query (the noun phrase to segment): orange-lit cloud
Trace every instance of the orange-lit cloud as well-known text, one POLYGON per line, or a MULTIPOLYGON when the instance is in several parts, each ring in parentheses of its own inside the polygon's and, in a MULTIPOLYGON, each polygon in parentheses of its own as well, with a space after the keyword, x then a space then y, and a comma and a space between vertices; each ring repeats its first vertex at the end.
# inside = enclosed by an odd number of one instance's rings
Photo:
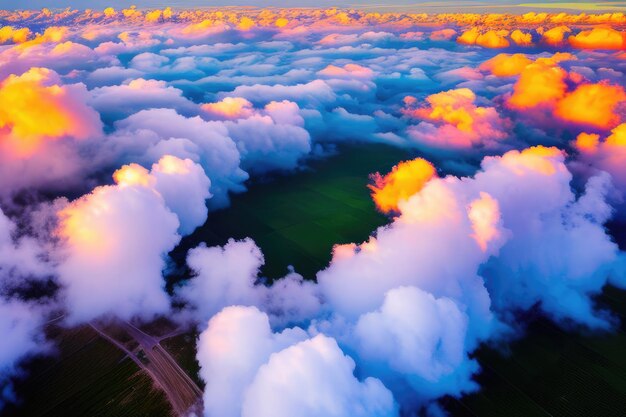
POLYGON ((568 40, 573 47, 581 49, 624 49, 626 46, 626 37, 625 33, 616 30, 609 27, 597 27, 590 30, 585 30, 580 32, 574 36, 570 36, 568 40))
POLYGON ((551 176, 559 172, 567 171, 564 165, 557 163, 563 159, 564 152, 554 147, 535 146, 521 151, 510 151, 501 157, 501 163, 513 172, 519 175, 524 175, 524 172, 529 170, 547 176, 551 176))
POLYGON ((53 71, 43 68, 33 68, 20 76, 11 75, 0 84, 0 138, 4 150, 23 155, 35 152, 41 141, 46 138, 57 138, 68 136, 78 139, 84 139, 92 135, 100 134, 101 124, 98 114, 85 104, 86 91, 83 85, 61 86, 57 76, 53 71))
POLYGON ((477 45, 489 48, 505 48, 511 45, 507 38, 509 34, 509 30, 489 30, 483 33, 482 33, 476 28, 471 28, 463 33, 463 34, 456 39, 458 43, 469 45, 477 45))
POLYGON ((521 73, 519 78, 514 87, 513 93, 508 100, 508 105, 516 109, 526 109, 542 105, 553 105, 564 96, 567 90, 567 86, 565 81, 567 77, 567 72, 559 67, 537 63, 534 63, 526 67, 521 73))
POLYGON ((555 114, 564 120, 576 123, 588 125, 603 128, 609 128, 616 125, 619 121, 619 115, 614 112, 618 104, 626 100, 626 93, 623 87, 616 85, 611 85, 604 83, 598 83, 594 84, 584 84, 580 85, 572 92, 568 94, 556 104, 555 114))
POLYGON ((494 75, 500 77, 518 75, 529 65, 534 62, 525 55, 521 53, 511 54, 502 53, 497 55, 480 65, 479 70, 491 72, 494 75))
POLYGON ((577 161, 573 164, 579 170, 588 175, 594 175, 598 171, 604 171, 610 173, 612 183, 617 189, 619 208, 617 212, 619 217, 623 218, 624 214, 623 208, 626 203, 626 123, 622 123, 614 128, 607 137, 602 138, 599 134, 589 133, 584 132, 579 134, 573 144, 574 148, 578 151, 577 161))
POLYGON ((571 60, 577 60, 576 56, 566 52, 558 52, 548 57, 540 57, 535 60, 530 59, 526 55, 521 53, 511 54, 503 53, 499 54, 480 65, 479 69, 483 71, 489 72, 494 75, 500 77, 512 76, 521 74, 530 64, 535 63, 548 67, 557 65, 560 62, 571 60))
POLYGON ((533 44, 532 38, 532 34, 531 33, 523 32, 519 29, 515 29, 515 30, 511 32, 510 37, 517 45, 524 46, 529 46, 533 44))
POLYGON ((27 41, 31 35, 30 29, 24 28, 17 29, 11 26, 0 27, 0 44, 6 43, 10 41, 14 43, 22 43, 27 41))
POLYGON ((543 33, 542 40, 546 43, 552 45, 558 45, 564 42, 565 34, 572 32, 570 28, 566 26, 557 26, 543 33))
POLYGON ((227 97, 220 101, 213 103, 206 103, 201 106, 202 110, 211 115, 221 119, 237 119, 250 117, 254 112, 253 106, 251 102, 244 98, 238 97, 227 97))
POLYGON ((611 134, 602 141, 599 134, 592 134, 583 132, 578 135, 574 143, 575 148, 579 151, 584 153, 591 154, 606 150, 608 153, 620 151, 626 151, 626 123, 622 123, 611 130, 611 134))
POLYGON ((410 161, 401 162, 397 165, 393 167, 392 171, 384 176, 379 173, 372 174, 374 184, 368 186, 372 191, 372 197, 378 209, 385 213, 397 212, 399 202, 407 199, 422 189, 425 183, 437 176, 434 166, 429 162, 421 158, 418 158, 410 161))
POLYGON ((62 41, 68 36, 69 30, 67 27, 61 26, 50 26, 41 34, 30 40, 24 42, 18 45, 17 48, 22 49, 26 49, 31 47, 37 45, 45 43, 57 43, 62 41))
POLYGON ((417 103, 411 96, 404 99, 407 106, 402 112, 407 116, 425 121, 417 125, 409 127, 409 134, 413 139, 428 145, 441 148, 470 148, 475 145, 492 146, 496 142, 506 136, 505 129, 508 124, 508 120, 501 118, 495 107, 482 107, 475 104, 476 96, 469 88, 460 88, 430 95, 426 99, 426 106, 412 107, 417 103))

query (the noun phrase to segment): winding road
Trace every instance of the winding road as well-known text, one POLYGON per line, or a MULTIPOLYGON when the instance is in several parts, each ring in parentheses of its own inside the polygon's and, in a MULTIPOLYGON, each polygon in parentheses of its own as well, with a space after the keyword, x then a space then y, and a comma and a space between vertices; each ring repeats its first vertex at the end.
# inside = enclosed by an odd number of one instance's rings
POLYGON ((102 337, 123 351, 143 370, 151 377, 155 384, 163 390, 177 416, 201 415, 202 407, 202 391, 197 385, 178 364, 174 359, 160 344, 160 340, 177 335, 176 331, 160 339, 151 336, 127 322, 120 322, 117 326, 126 331, 140 346, 133 351, 129 350, 125 345, 108 334, 94 322, 89 325, 102 337), (135 352, 144 351, 145 358, 139 358, 135 352))

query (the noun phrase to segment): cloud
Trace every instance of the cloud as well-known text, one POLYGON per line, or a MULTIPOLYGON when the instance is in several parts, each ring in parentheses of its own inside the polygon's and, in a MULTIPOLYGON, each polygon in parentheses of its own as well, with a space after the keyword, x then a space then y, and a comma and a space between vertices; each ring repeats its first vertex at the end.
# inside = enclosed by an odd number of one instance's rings
POLYGON ((272 333, 267 316, 255 308, 234 306, 225 309, 210 320, 207 329, 199 336, 197 357, 201 367, 201 376, 206 382, 204 397, 204 416, 245 416, 249 417, 302 415, 307 416, 327 415, 332 416, 393 416, 398 414, 390 392, 377 380, 368 378, 361 382, 354 377, 354 362, 341 351, 333 339, 320 335, 309 339, 307 333, 299 328, 289 328, 280 333, 272 333), (303 395, 303 389, 309 394, 303 395))
POLYGON ((425 120, 415 125, 408 126, 407 132, 411 140, 424 147, 438 149, 469 149, 473 147, 480 147, 493 148, 498 146, 498 142, 506 137, 509 121, 501 117, 495 107, 482 107, 475 104, 476 96, 470 89, 460 88, 431 95, 426 98, 426 106, 415 106, 416 102, 413 98, 405 99, 406 107, 403 112, 408 117, 425 120))
POLYGON ((260 250, 250 238, 240 241, 231 240, 223 247, 213 247, 199 246, 189 251, 187 258, 187 263, 196 276, 178 290, 177 294, 195 309, 194 316, 198 322, 202 323, 207 321, 223 308, 232 305, 259 305, 263 296, 255 284, 261 267, 264 263, 264 258, 260 250))
POLYGON ((617 49, 615 50, 623 49, 626 45, 624 33, 608 27, 595 27, 589 30, 584 30, 575 35, 568 38, 569 43, 575 48, 582 49, 617 49))
POLYGON ((0 331, 4 332, 6 339, 0 346, 0 405, 0 410, 6 401, 14 400, 10 378, 20 374, 20 363, 27 357, 46 352, 50 347, 46 340, 43 328, 46 308, 37 302, 26 301, 21 298, 19 292, 31 282, 39 282, 45 280, 53 274, 52 267, 44 261, 45 250, 34 238, 27 236, 16 237, 17 225, 0 210, 0 331))
POLYGON ((534 62, 524 54, 520 53, 512 54, 502 54, 499 54, 480 65, 480 70, 489 72, 496 76, 501 77, 518 75, 529 65, 534 62))
POLYGON ((43 318, 36 306, 14 300, 7 300, 0 298, 0 329, 7 337, 0 347, 0 385, 2 389, 0 393, 0 409, 2 409, 6 401, 14 401, 15 399, 9 379, 14 374, 18 371, 20 361, 29 356, 45 352, 48 347, 42 328, 43 318))
POLYGON ((238 97, 227 97, 222 100, 214 103, 206 103, 201 106, 202 110, 208 114, 211 118, 215 118, 219 120, 226 119, 237 119, 251 117, 254 113, 252 103, 244 98, 238 97))
POLYGON ((2 26, 0 29, 0 44, 4 44, 10 42, 15 44, 24 42, 28 40, 31 36, 31 30, 27 27, 19 28, 19 29, 12 26, 2 26))
POLYGON ((145 109, 162 108, 172 108, 184 113, 189 113, 193 111, 194 105, 182 96, 182 90, 169 86, 164 81, 148 80, 138 78, 132 80, 127 84, 99 87, 92 90, 89 104, 101 113, 106 121, 110 122, 121 119, 145 109))
POLYGON ((432 40, 438 41, 445 40, 449 40, 453 38, 457 34, 456 30, 449 28, 445 28, 447 29, 442 29, 436 30, 432 32, 431 33, 429 37, 432 40))
POLYGON ((431 179, 437 176, 436 171, 433 165, 422 158, 418 158, 413 160, 400 163, 393 167, 392 171, 384 176, 377 172, 372 176, 374 183, 368 186, 372 191, 372 197, 379 210, 386 213, 398 210, 399 202, 407 199, 416 193, 431 179))
POLYGON ((190 234, 197 227, 205 222, 208 210, 204 202, 212 196, 209 191, 210 182, 201 166, 188 159, 183 160, 170 155, 165 155, 155 164, 150 171, 137 164, 126 165, 115 172, 113 176, 115 182, 126 186, 137 185, 151 187, 162 196, 167 207, 176 214, 180 222, 179 233, 183 235, 190 234))
POLYGON ((80 84, 62 86, 56 72, 43 68, 33 68, 20 76, 12 75, 6 78, 0 86, 0 99, 4 104, 0 110, 0 126, 3 130, 2 137, 5 152, 22 155, 35 153, 42 140, 69 137, 79 139, 85 139, 100 133, 101 125, 98 114, 85 105, 86 89, 80 84))
POLYGON ((514 87, 513 93, 508 100, 508 105, 514 108, 522 110, 542 105, 554 106, 557 101, 564 97, 567 90, 567 86, 565 80, 568 72, 557 66, 535 63, 525 67, 514 87))
POLYGON ((307 104, 316 105, 334 101, 336 96, 332 89, 328 84, 321 80, 314 80, 308 83, 289 86, 277 84, 278 85, 258 85, 246 86, 244 85, 236 87, 233 92, 226 95, 227 96, 242 97, 257 103, 266 103, 272 101, 277 101, 286 100, 293 101, 299 104, 307 104))
POLYGON ((184 230, 190 230, 205 220, 198 218, 198 214, 205 213, 203 196, 207 195, 206 187, 208 180, 201 169, 188 160, 183 161, 172 157, 164 157, 148 171, 136 165, 123 167, 114 174, 115 185, 97 187, 90 193, 71 203, 59 212, 59 224, 58 233, 62 241, 59 253, 61 260, 58 270, 59 280, 63 287, 63 297, 68 309, 67 322, 72 323, 84 322, 108 314, 125 319, 136 317, 148 318, 167 312, 169 308, 169 298, 165 292, 162 271, 165 266, 165 257, 180 241, 179 226, 184 230), (183 197, 187 204, 194 203, 200 207, 188 208, 179 203, 183 197), (171 209, 167 203, 175 203, 171 209))
POLYGON ((505 48, 511 45, 506 37, 510 34, 508 30, 489 30, 483 33, 478 29, 474 27, 464 32, 457 38, 457 42, 466 45, 477 45, 489 48, 505 48))
POLYGON ((556 115, 564 120, 572 122, 606 129, 614 126, 619 123, 620 117, 615 111, 618 104, 626 100, 626 93, 622 86, 600 82, 593 84, 581 84, 558 103, 555 110, 556 115))
POLYGON ((592 177, 578 199, 569 185, 572 177, 564 163, 564 155, 555 148, 536 147, 485 158, 479 171, 472 177, 433 178, 411 197, 399 203, 399 216, 389 225, 381 228, 366 243, 335 246, 330 266, 317 274, 322 298, 332 313, 314 325, 319 331, 337 338, 341 346, 353 354, 359 368, 367 375, 378 378, 392 390, 401 404, 425 403, 442 395, 457 395, 477 389, 471 376, 479 369, 470 355, 481 341, 505 337, 504 325, 517 326, 516 313, 537 306, 556 321, 565 325, 574 322, 594 328, 605 328, 612 323, 607 313, 594 308, 593 298, 609 280, 619 282, 622 262, 620 252, 602 226, 612 213, 606 199, 609 184, 607 175, 592 177))
POLYGON ((367 377, 362 383, 353 376, 355 363, 341 351, 334 339, 321 335, 317 336, 299 343, 272 355, 267 363, 260 368, 246 394, 243 405, 242 416, 251 417, 286 417, 296 415, 307 417, 323 416, 344 417, 352 416, 367 417, 382 417, 398 415, 391 392, 377 379, 367 377))
POLYGON ((576 56, 566 52, 558 52, 550 56, 541 56, 533 60, 529 58, 526 54, 519 53, 513 54, 501 53, 479 65, 479 70, 488 72, 498 77, 508 77, 522 74, 531 64, 536 63, 540 65, 550 66, 554 66, 563 61, 576 60, 576 56))
POLYGON ((201 245, 189 251, 187 258, 187 264, 195 276, 176 290, 177 297, 187 303, 187 308, 181 313, 183 320, 189 318, 198 323, 204 323, 225 307, 232 305, 257 306, 269 314, 271 321, 275 324, 299 323, 316 315, 320 307, 317 289, 313 282, 303 280, 302 276, 292 272, 280 279, 276 280, 269 286, 260 281, 259 271, 264 262, 264 258, 259 247, 250 238, 241 241, 231 240, 222 247, 208 247, 201 245))
POLYGON ((107 146, 114 159, 127 163, 134 161, 144 164, 151 164, 168 154, 184 159, 188 158, 200 164, 211 181, 212 204, 218 207, 228 204, 228 191, 239 192, 244 190, 243 182, 248 179, 248 174, 240 168, 241 156, 236 144, 229 136, 228 129, 221 123, 204 121, 198 116, 189 118, 181 115, 172 109, 144 110, 116 123, 116 132, 110 137, 107 146))
POLYGON ((557 26, 546 31, 542 35, 542 41, 550 45, 557 46, 563 43, 565 36, 565 34, 571 32, 571 30, 568 26, 560 25, 562 26, 557 26))
MULTIPOLYGON (((574 147, 578 150, 578 160, 575 164, 576 169, 584 171, 585 176, 592 175, 598 171, 605 171, 610 174, 613 182, 618 189, 619 197, 619 207, 621 207, 626 199, 626 124, 620 124, 612 130, 610 134, 606 137, 601 139, 599 134, 582 133, 578 135, 574 143, 574 147)), ((621 216, 621 209, 617 212, 621 216)))
POLYGON ((79 150, 81 143, 88 145, 92 140, 102 136, 102 125, 98 113, 86 104, 88 94, 83 84, 63 85, 54 71, 43 68, 34 68, 19 76, 11 75, 0 84, 0 99, 4 104, 0 110, 0 175, 4 198, 23 189, 37 190, 42 188, 61 189, 73 186, 82 181, 81 173, 86 170, 86 164, 79 150))
POLYGON ((197 359, 200 365, 200 376, 206 383, 204 394, 204 415, 208 417, 240 417, 246 389, 252 383, 259 367, 267 361, 272 353, 279 351, 295 343, 306 339, 306 332, 298 328, 289 329, 277 334, 272 333, 267 316, 254 307, 241 307, 233 306, 225 309, 211 319, 206 330, 201 333, 197 343, 197 359))

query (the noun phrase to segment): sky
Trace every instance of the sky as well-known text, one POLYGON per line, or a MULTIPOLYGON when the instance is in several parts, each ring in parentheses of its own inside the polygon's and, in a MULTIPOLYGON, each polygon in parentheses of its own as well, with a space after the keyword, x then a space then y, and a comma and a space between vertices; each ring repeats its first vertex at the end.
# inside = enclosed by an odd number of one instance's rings
POLYGON ((169 1, 151 0, 92 0, 87 2, 83 0, 29 0, 22 2, 17 2, 10 0, 0 0, 0 8, 9 9, 37 9, 42 7, 55 8, 61 8, 70 7, 78 9, 92 8, 97 9, 102 9, 109 6, 119 8, 135 5, 140 8, 160 8, 169 6, 177 8, 203 7, 240 6, 269 7, 337 7, 346 8, 355 7, 381 11, 386 11, 469 12, 525 12, 530 9, 548 7, 558 10, 621 10, 626 6, 625 2, 617 0, 601 2, 589 2, 582 0, 573 0, 565 2, 553 2, 502 0, 470 0, 452 1, 442 0, 438 1, 418 2, 410 0, 396 0, 392 1, 370 0, 343 1, 331 0, 216 0, 212 1, 202 0, 173 0, 169 1))

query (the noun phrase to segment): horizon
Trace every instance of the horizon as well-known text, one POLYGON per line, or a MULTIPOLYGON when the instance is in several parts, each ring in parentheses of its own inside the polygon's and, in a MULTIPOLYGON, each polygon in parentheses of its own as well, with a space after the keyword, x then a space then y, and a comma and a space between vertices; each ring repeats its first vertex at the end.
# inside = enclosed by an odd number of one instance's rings
POLYGON ((626 10, 626 1, 612 0, 600 2, 590 2, 582 0, 577 0, 552 2, 495 0, 491 1, 470 0, 460 1, 434 1, 420 2, 396 0, 388 3, 379 1, 341 2, 329 0, 290 0, 286 1, 268 0, 252 0, 236 2, 224 0, 208 3, 203 0, 161 1, 141 0, 99 0, 91 1, 87 4, 82 0, 69 0, 62 2, 55 0, 31 0, 26 7, 22 4, 17 4, 10 0, 0 0, 0 10, 37 10, 43 8, 54 10, 62 10, 68 8, 78 10, 102 10, 108 7, 119 9, 135 6, 141 10, 157 9, 169 7, 175 10, 188 9, 246 8, 261 9, 265 8, 280 9, 298 8, 313 9, 329 8, 369 10, 373 12, 408 13, 486 13, 491 12, 513 14, 522 14, 530 11, 563 12, 573 13, 577 12, 594 13, 620 12, 626 10))

